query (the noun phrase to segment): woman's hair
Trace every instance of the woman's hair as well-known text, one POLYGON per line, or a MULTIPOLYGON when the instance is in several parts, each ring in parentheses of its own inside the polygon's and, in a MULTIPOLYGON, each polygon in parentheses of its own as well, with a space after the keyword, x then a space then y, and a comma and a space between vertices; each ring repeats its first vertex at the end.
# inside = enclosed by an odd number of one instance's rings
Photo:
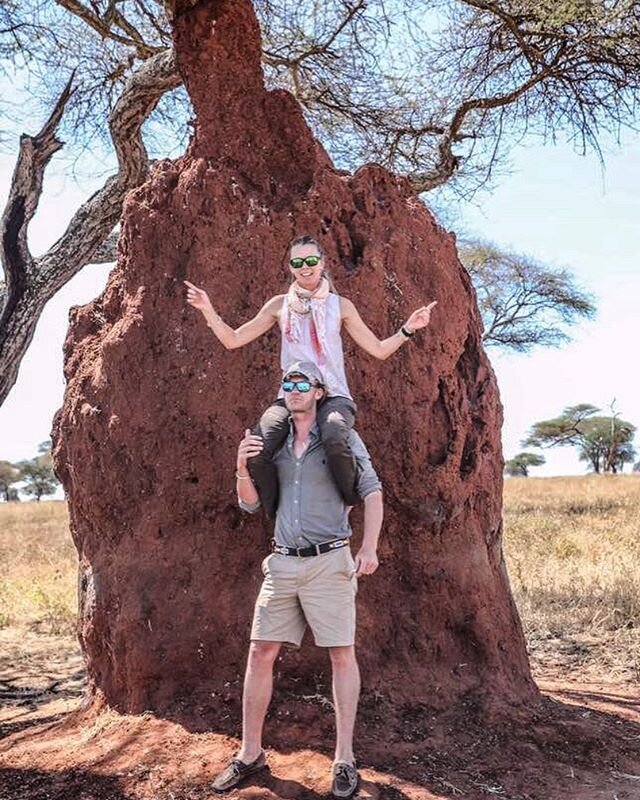
MULTIPOLYGON (((323 260, 325 256, 325 252, 321 244, 313 237, 307 234, 294 238, 289 245, 289 253, 294 246, 303 245, 312 245, 316 247, 323 260)), ((324 277, 328 280, 331 292, 337 293, 335 286, 331 277, 326 268, 323 268, 322 275, 324 277)))
POLYGON ((324 250, 319 242, 310 235, 302 235, 292 240, 289 246, 289 252, 294 246, 303 245, 312 245, 316 247, 323 258, 325 254, 324 250))

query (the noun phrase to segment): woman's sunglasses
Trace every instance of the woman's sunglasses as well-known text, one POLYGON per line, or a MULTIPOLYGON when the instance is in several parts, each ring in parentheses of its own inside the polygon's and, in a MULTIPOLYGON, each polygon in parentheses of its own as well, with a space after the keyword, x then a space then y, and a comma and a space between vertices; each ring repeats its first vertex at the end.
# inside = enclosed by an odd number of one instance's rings
POLYGON ((320 262, 321 258, 320 256, 311 255, 304 258, 294 258, 290 259, 290 264, 292 268, 297 269, 301 268, 305 264, 310 267, 314 267, 320 262))
POLYGON ((305 393, 309 392, 312 387, 312 383, 307 380, 301 380, 299 381, 282 381, 282 387, 283 391, 288 393, 293 391, 295 388, 300 393, 305 393))

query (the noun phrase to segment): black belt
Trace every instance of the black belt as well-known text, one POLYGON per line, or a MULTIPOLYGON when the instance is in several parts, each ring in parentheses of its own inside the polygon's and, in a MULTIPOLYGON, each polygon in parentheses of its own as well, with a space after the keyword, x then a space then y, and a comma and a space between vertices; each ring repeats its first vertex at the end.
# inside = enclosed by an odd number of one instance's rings
POLYGON ((319 555, 330 551, 342 548, 349 545, 349 539, 345 538, 326 542, 318 545, 301 548, 288 547, 283 545, 276 544, 275 540, 272 540, 272 551, 284 555, 290 556, 307 557, 319 555))

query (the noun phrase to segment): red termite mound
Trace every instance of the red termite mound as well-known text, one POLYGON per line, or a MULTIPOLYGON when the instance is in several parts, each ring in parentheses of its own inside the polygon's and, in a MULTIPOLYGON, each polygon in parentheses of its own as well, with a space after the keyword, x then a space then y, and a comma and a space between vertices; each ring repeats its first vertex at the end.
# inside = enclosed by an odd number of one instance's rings
MULTIPOLYGON (((54 425, 56 468, 68 494, 73 538, 79 552, 80 639, 86 656, 93 695, 122 711, 164 711, 216 702, 221 686, 236 681, 243 671, 252 608, 261 577, 259 565, 268 547, 270 524, 242 514, 236 506, 233 475, 238 438, 275 394, 279 378, 277 330, 239 351, 226 352, 185 299, 183 278, 205 287, 224 319, 238 325, 289 282, 284 258, 291 237, 306 232, 323 241, 339 291, 354 300, 366 322, 381 336, 394 332, 416 306, 438 299, 431 326, 383 363, 346 344, 349 383, 359 406, 357 426, 367 442, 384 485, 386 501, 380 571, 360 585, 358 649, 365 687, 397 699, 443 706, 466 695, 516 703, 534 695, 520 623, 511 596, 501 548, 501 409, 494 375, 481 345, 481 324, 469 278, 457 259, 454 237, 442 229, 405 181, 372 164, 350 175, 335 169, 312 135, 293 96, 284 91, 265 91, 260 64, 260 34, 250 0, 207 0, 176 15, 175 38, 181 72, 195 109, 195 132, 185 157, 157 164, 146 184, 129 195, 124 210, 119 259, 101 298, 73 310, 65 348, 66 395, 54 425)), ((295 687, 314 686, 318 674, 327 671, 326 653, 306 644, 300 654, 287 655, 279 667, 283 683, 295 676, 295 687)))

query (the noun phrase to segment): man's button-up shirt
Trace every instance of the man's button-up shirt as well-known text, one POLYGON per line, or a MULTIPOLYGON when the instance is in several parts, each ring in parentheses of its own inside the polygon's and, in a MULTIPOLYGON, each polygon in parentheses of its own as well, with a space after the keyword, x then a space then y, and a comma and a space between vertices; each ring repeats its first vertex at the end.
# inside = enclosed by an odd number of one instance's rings
MULTIPOLYGON (((292 429, 283 447, 274 456, 279 482, 279 501, 276 517, 274 537, 278 544, 299 548, 319 544, 337 538, 348 538, 352 533, 344 501, 331 475, 317 425, 311 427, 309 445, 298 459, 293 450, 294 435, 292 429)), ((357 492, 363 500, 368 494, 381 489, 381 485, 363 441, 355 430, 349 430, 349 444, 357 462, 357 492)), ((240 501, 239 506, 252 514, 259 509, 261 503, 249 504, 240 501)))

